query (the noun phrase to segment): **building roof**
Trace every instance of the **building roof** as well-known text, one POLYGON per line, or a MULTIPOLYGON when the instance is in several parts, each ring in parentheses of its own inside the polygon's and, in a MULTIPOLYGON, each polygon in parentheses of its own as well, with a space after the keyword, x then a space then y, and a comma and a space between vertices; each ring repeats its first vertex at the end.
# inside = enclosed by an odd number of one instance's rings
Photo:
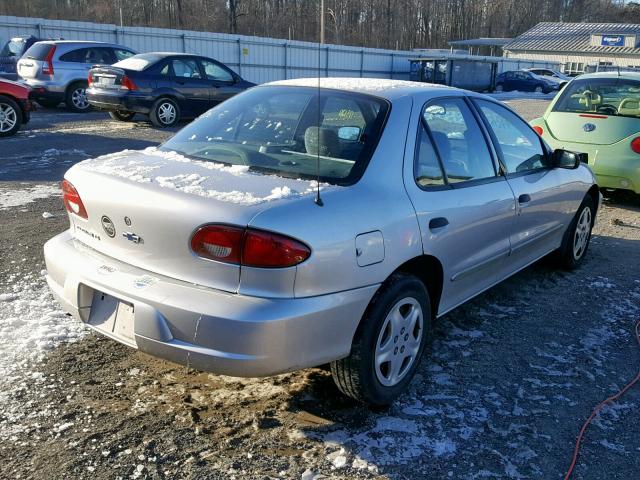
POLYGON ((636 34, 640 40, 640 24, 598 23, 574 23, 552 22, 541 22, 502 47, 507 51, 532 51, 571 52, 604 53, 617 54, 640 54, 640 48, 617 46, 591 46, 591 34, 624 35, 636 34))
POLYGON ((470 39, 449 41, 448 44, 454 47, 467 46, 496 46, 500 47, 514 40, 510 38, 478 38, 476 39, 470 39))

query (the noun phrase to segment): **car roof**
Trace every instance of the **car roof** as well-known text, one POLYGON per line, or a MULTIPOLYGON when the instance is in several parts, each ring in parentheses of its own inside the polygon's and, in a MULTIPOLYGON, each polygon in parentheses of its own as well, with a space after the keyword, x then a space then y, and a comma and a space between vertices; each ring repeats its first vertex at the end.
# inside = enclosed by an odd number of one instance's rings
POLYGON ((140 55, 144 54, 157 56, 159 58, 165 58, 171 56, 193 57, 197 57, 199 58, 204 57, 201 55, 188 53, 178 52, 145 52, 140 54, 138 55, 140 55))
POLYGON ((43 40, 37 43, 43 43, 63 45, 84 44, 107 45, 116 45, 109 42, 94 41, 76 40, 43 40))
POLYGON ((576 78, 577 79, 602 78, 610 78, 614 79, 616 78, 620 78, 632 80, 636 80, 640 81, 640 72, 624 71, 616 72, 618 71, 610 71, 608 72, 598 72, 583 74, 576 78))
POLYGON ((263 86, 270 86, 274 85, 285 86, 318 87, 319 82, 321 88, 340 90, 368 94, 385 98, 391 100, 402 96, 411 95, 418 93, 442 91, 448 92, 457 91, 461 92, 462 90, 456 88, 443 85, 409 81, 373 78, 326 77, 328 78, 306 78, 283 80, 276 81, 263 84, 263 86))

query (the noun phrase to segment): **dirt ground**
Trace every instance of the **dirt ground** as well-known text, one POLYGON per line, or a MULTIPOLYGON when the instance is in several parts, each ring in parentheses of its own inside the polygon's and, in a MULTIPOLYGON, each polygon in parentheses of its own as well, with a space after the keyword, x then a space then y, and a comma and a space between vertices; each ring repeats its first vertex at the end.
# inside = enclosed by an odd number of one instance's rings
MULTIPOLYGON (((564 478, 580 426, 598 402, 615 392, 639 371, 640 353, 632 332, 640 313, 640 198, 614 198, 603 203, 585 264, 572 274, 555 270, 549 261, 541 261, 438 320, 433 346, 425 357, 408 393, 386 410, 371 410, 342 397, 325 370, 312 369, 265 379, 235 379, 190 370, 150 357, 89 332, 67 335, 67 341, 36 356, 0 346, 5 375, 0 380, 0 478, 291 479, 407 479, 564 478)), ((50 318, 57 322, 67 322, 48 292, 43 277, 42 244, 68 225, 59 196, 45 197, 0 211, 0 297, 0 317, 26 322, 50 318)), ((588 430, 574 479, 637 479, 640 468, 640 386, 601 413, 588 430)), ((546 101, 518 100, 510 104, 528 118, 542 114, 546 101)), ((0 183, 0 193, 35 188, 24 177, 0 183)), ((74 147, 88 152, 92 145, 77 143, 74 147)), ((4 166, 19 172, 16 162, 4 166)), ((0 324, 0 333, 11 326, 0 324)))

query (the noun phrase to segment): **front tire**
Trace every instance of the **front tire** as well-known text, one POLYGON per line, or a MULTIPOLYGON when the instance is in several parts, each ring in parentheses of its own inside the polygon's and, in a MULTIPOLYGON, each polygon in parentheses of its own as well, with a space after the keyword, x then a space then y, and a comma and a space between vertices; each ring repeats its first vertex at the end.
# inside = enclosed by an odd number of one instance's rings
POLYGON ((84 113, 91 110, 91 106, 87 99, 86 92, 87 84, 83 82, 77 82, 69 86, 66 93, 65 100, 66 105, 69 110, 78 113, 84 113))
POLYGON ((110 117, 115 120, 125 122, 127 122, 132 121, 135 115, 135 112, 123 111, 117 110, 115 111, 110 111, 108 112, 110 117))
POLYGON ((171 127, 177 124, 180 119, 180 110, 176 102, 170 98, 161 98, 155 102, 151 110, 149 117, 152 124, 157 127, 164 128, 171 127))
POLYGON ((495 88, 495 92, 502 93, 504 90, 504 86, 501 84, 497 84, 495 88))
POLYGON ((431 338, 432 322, 429 295, 423 283, 414 276, 400 273, 392 276, 382 285, 370 303, 354 337, 350 355, 345 358, 331 363, 331 370, 334 381, 342 392, 355 400, 375 406, 387 406, 407 388, 417 369, 426 345, 431 338))
POLYGON ((589 245, 596 212, 594 202, 591 196, 587 195, 581 204, 564 237, 561 247, 556 253, 557 262, 560 267, 566 270, 573 270, 579 267, 583 261, 588 249, 589 245))
POLYGON ((12 99, 4 95, 0 95, 0 137, 5 137, 14 135, 19 130, 23 120, 22 112, 17 103, 12 99))

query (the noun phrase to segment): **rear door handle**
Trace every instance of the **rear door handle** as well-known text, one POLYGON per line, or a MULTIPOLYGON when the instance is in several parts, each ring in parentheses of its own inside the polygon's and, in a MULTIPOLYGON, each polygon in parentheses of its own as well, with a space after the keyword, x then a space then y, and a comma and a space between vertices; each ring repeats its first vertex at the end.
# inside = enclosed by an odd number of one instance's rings
POLYGON ((429 222, 429 229, 433 230, 434 229, 442 228, 448 225, 449 224, 448 220, 444 217, 438 217, 431 219, 429 222))
POLYGON ((525 204, 530 202, 531 200, 531 198, 529 194, 521 194, 518 198, 518 202, 521 204, 525 204))

